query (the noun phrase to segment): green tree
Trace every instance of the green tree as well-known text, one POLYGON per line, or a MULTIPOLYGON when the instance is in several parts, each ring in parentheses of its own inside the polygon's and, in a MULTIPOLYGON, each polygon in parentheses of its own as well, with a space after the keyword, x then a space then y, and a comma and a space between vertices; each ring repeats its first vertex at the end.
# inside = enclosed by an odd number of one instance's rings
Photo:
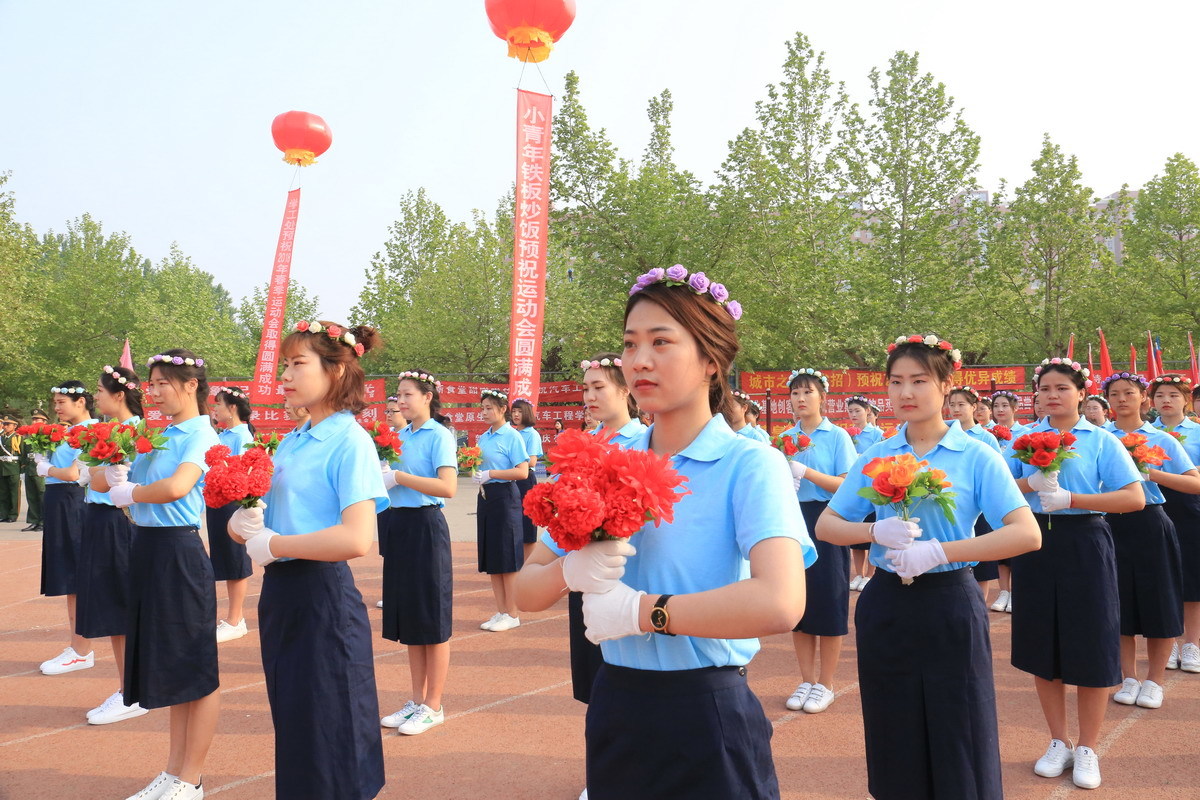
POLYGON ((44 397, 45 390, 54 379, 47 374, 46 365, 39 356, 38 344, 49 328, 50 317, 39 295, 43 285, 37 273, 42 257, 41 244, 36 233, 29 225, 18 223, 15 212, 16 198, 6 187, 10 173, 0 173, 0 286, 4 287, 4 311, 0 315, 0 406, 14 405, 25 412, 38 397, 44 397))
MULTIPOLYGON (((236 324, 244 339, 244 343, 252 362, 257 359, 257 350, 260 343, 270 283, 268 282, 254 288, 249 296, 243 298, 235 313, 236 324)), ((314 320, 320 317, 320 303, 318 295, 310 294, 305 286, 293 279, 289 279, 286 310, 284 315, 283 330, 285 335, 292 330, 299 320, 314 320)))

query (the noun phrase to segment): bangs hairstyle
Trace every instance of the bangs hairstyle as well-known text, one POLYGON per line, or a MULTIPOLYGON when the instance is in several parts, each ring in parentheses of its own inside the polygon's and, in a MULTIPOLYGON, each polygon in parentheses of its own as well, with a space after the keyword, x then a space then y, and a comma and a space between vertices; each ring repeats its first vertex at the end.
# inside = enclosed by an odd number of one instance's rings
MULTIPOLYGON (((1040 380, 1052 373, 1058 373, 1067 377, 1073 386, 1085 393, 1077 405, 1076 412, 1081 414, 1087 398, 1091 396, 1086 394, 1087 387, 1085 378, 1081 371, 1076 371, 1068 364, 1059 364, 1051 363, 1043 368, 1040 374, 1035 378, 1034 387, 1040 387, 1040 380)), ((1040 391, 1035 391, 1033 401, 1036 405, 1040 391)))
POLYGON ((788 384, 789 392, 799 386, 813 388, 824 398, 827 394, 824 384, 821 379, 813 375, 802 373, 793 378, 788 384))
POLYGON ((510 418, 511 416, 511 411, 520 410, 521 414, 521 428, 532 428, 536 427, 537 418, 536 413, 532 405, 528 400, 522 399, 517 399, 511 403, 510 418))
POLYGON ((944 350, 937 347, 931 347, 921 342, 906 342, 897 345, 889 354, 886 363, 886 375, 890 379, 896 361, 901 358, 909 358, 914 360, 928 373, 932 375, 940 382, 951 380, 955 370, 955 366, 949 350, 944 350))
POLYGON ((1157 391, 1161 388, 1175 388, 1187 400, 1189 397, 1194 396, 1194 390, 1189 390, 1189 385, 1182 382, 1183 376, 1171 373, 1162 375, 1160 380, 1152 381, 1149 391, 1150 400, 1153 400, 1157 391), (1170 381, 1174 378, 1180 378, 1179 382, 1170 381))
MULTIPOLYGON (((285 358, 295 358, 305 346, 319 357, 323 370, 330 380, 331 385, 324 399, 333 412, 348 410, 357 415, 368 406, 365 390, 365 374, 354 349, 337 339, 332 338, 324 330, 318 333, 307 331, 293 331, 282 342, 280 353, 285 358)), ((363 325, 346 328, 338 323, 318 319, 323 328, 336 325, 353 334, 357 342, 363 346, 364 354, 380 348, 383 342, 375 328, 363 325)))
POLYGON ((628 298, 623 321, 627 323, 630 312, 639 302, 650 301, 660 306, 695 339, 701 358, 715 363, 716 371, 709 381, 708 400, 711 414, 721 413, 730 421, 741 415, 734 403, 729 384, 731 366, 740 348, 735 322, 725 307, 712 300, 710 296, 698 294, 686 285, 670 286, 665 283, 653 283, 628 298))
POLYGON ((953 399, 956 395, 960 395, 973 407, 977 406, 981 399, 972 391, 968 391, 962 387, 951 391, 948 396, 948 400, 953 399))
POLYGON ((1110 405, 1108 400, 1102 395, 1090 395, 1084 400, 1085 406, 1088 401, 1095 401, 1106 411, 1110 410, 1110 405))
MULTIPOLYGON (((196 396, 197 408, 200 415, 208 415, 208 404, 209 388, 206 367, 199 364, 192 366, 185 364, 176 364, 164 361, 156 361, 149 369, 149 376, 152 380, 156 371, 166 380, 180 390, 189 380, 197 380, 196 396)), ((162 355, 184 359, 201 360, 194 353, 186 349, 179 348, 162 351, 162 355)))
POLYGON ((615 361, 621 358, 618 354, 607 352, 594 354, 590 361, 599 363, 605 359, 614 362, 607 366, 602 365, 598 367, 605 375, 608 380, 619 389, 624 391, 626 396, 627 411, 631 420, 637 420, 639 411, 636 402, 627 384, 621 367, 616 366, 615 361))
POLYGON ((112 368, 112 374, 105 372, 100 373, 99 383, 109 394, 122 395, 125 404, 131 413, 139 417, 144 417, 144 413, 139 379, 135 372, 125 367, 119 366, 112 368), (123 386, 116 378, 117 374, 129 383, 123 386))
POLYGON ((55 384, 55 388, 68 389, 83 389, 81 393, 64 394, 63 396, 73 401, 80 399, 84 400, 86 409, 89 417, 94 417, 94 396, 83 383, 77 380, 70 380, 55 384))
POLYGON ((249 430, 252 435, 256 433, 256 429, 251 420, 252 414, 252 409, 249 399, 244 394, 240 396, 218 390, 213 401, 218 401, 234 409, 237 413, 240 422, 246 424, 249 430))
MULTIPOLYGON (((431 381, 424 381, 410 375, 400 379, 398 385, 407 381, 413 384, 420 392, 432 395, 430 402, 430 417, 448 429, 451 422, 449 417, 441 413, 442 404, 435 376, 424 369, 414 369, 409 371, 426 375, 435 380, 431 381)), ((389 397, 388 402, 392 402, 396 399, 389 397)))

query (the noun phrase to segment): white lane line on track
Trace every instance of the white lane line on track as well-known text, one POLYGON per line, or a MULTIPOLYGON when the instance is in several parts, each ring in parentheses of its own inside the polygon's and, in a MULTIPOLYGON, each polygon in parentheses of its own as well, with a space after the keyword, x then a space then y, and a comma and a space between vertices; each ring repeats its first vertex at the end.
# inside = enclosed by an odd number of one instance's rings
POLYGON ((65 627, 67 623, 59 623, 52 625, 39 625, 26 628, 9 630, 9 631, 0 632, 0 636, 5 636, 20 633, 44 630, 52 630, 65 627))
POLYGON ((276 771, 272 770, 267 772, 241 779, 210 789, 205 790, 205 796, 214 795, 223 791, 237 788, 263 779, 273 777, 276 771))
POLYGON ((0 747, 5 747, 30 741, 85 727, 89 724, 84 722, 58 729, 44 732, 4 742, 0 742, 0 747))
POLYGON ((42 565, 38 564, 31 564, 24 567, 17 568, 0 572, 0 575, 5 575, 34 568, 38 568, 42 565))
POLYGON ((58 598, 54 597, 48 597, 39 595, 39 596, 34 597, 8 604, 0 607, 0 611, 6 609, 27 603, 42 600, 54 600, 58 598))
POLYGON ((520 694, 501 699, 450 715, 445 719, 448 721, 486 710, 518 700, 533 696, 565 686, 571 683, 571 678, 563 681, 536 689, 520 694))

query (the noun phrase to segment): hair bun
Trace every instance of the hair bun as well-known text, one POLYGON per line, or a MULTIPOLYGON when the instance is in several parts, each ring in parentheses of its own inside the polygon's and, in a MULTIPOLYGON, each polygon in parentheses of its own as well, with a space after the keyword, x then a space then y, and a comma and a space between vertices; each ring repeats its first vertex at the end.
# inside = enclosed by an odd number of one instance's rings
POLYGON ((363 345, 364 353, 379 349, 384 345, 377 329, 368 325, 359 325, 348 328, 349 332, 353 334, 357 342, 363 345))

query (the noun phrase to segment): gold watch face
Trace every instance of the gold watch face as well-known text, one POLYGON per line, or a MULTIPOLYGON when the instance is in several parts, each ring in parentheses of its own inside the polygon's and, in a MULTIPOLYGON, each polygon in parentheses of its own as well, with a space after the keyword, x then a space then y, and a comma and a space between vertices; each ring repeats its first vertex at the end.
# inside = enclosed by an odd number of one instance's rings
POLYGON ((651 621, 656 630, 664 630, 668 622, 668 616, 665 610, 661 608, 654 608, 651 612, 651 621))

